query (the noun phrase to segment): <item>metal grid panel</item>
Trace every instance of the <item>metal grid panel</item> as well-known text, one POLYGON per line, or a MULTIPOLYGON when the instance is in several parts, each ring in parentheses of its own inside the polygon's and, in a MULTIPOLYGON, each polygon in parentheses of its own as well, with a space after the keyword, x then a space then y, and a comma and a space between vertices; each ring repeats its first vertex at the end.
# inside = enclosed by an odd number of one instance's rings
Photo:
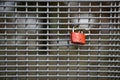
POLYGON ((5 0, 1 0, 0 3, 0 80, 120 80, 120 56, 119 54, 120 50, 119 45, 120 47, 120 8, 120 4, 119 0, 118 1, 110 0, 111 1, 103 0, 99 1, 95 0, 78 0, 73 1, 69 0, 64 1, 48 0, 42 1, 44 0, 36 0, 29 2, 32 0, 15 0, 9 1, 5 0), (71 43, 70 38, 70 34, 72 30, 73 26, 78 26, 79 31, 83 30, 86 35, 86 39, 87 43, 84 45, 71 43))

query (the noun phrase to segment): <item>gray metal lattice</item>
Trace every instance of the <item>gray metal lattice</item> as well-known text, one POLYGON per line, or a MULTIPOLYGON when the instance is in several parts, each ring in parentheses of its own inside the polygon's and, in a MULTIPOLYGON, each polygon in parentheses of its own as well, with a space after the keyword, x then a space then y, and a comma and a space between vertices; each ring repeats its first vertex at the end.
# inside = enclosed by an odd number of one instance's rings
POLYGON ((118 0, 99 0, 101 1, 95 0, 56 0, 25 0, 27 1, 21 0, 0 0, 0 80, 119 80, 120 78, 120 47, 119 49, 120 43, 120 1, 118 0), (78 26, 78 31, 84 30, 84 32, 86 35, 86 44, 84 45, 71 43, 70 38, 70 34, 72 30, 73 26, 78 26))

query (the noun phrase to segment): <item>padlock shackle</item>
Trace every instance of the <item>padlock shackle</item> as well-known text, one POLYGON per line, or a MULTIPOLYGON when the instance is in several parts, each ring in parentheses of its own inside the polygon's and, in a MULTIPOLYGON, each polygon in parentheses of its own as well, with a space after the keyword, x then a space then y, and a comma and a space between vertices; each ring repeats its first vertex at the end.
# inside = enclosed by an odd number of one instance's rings
POLYGON ((72 29, 72 33, 73 32, 77 29, 74 29, 80 25, 76 25, 78 26, 74 26, 72 29))
POLYGON ((72 30, 73 33, 75 30, 80 30, 80 32, 84 33, 84 30, 86 32, 87 31, 88 33, 88 30, 82 29, 82 31, 79 27, 79 23, 78 25, 73 27, 72 30))
POLYGON ((72 32, 74 32, 74 26, 72 29, 72 32))

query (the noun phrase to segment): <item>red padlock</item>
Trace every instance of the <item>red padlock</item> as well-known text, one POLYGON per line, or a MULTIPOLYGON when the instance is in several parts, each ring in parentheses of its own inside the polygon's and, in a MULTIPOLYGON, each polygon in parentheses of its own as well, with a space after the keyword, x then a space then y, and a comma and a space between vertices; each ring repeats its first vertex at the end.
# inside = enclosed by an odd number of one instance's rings
POLYGON ((73 31, 71 33, 71 42, 75 44, 85 44, 86 42, 86 38, 84 33, 76 32, 75 33, 73 28, 73 31))

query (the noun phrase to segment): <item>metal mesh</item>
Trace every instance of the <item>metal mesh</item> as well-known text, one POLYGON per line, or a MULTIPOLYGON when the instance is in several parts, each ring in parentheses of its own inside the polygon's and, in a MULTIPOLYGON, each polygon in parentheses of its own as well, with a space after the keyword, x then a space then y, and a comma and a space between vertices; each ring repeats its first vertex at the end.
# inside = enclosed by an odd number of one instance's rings
POLYGON ((25 0, 27 1, 21 0, 0 0, 0 80, 120 80, 120 47, 119 49, 120 43, 120 0, 109 0, 111 1, 103 0, 98 1, 96 0, 74 0, 76 1, 68 0, 32 0, 25 0), (71 43, 70 34, 74 26, 78 26, 78 30, 76 32, 80 31, 82 33, 86 34, 86 44, 82 45, 83 44, 77 44, 71 43))

